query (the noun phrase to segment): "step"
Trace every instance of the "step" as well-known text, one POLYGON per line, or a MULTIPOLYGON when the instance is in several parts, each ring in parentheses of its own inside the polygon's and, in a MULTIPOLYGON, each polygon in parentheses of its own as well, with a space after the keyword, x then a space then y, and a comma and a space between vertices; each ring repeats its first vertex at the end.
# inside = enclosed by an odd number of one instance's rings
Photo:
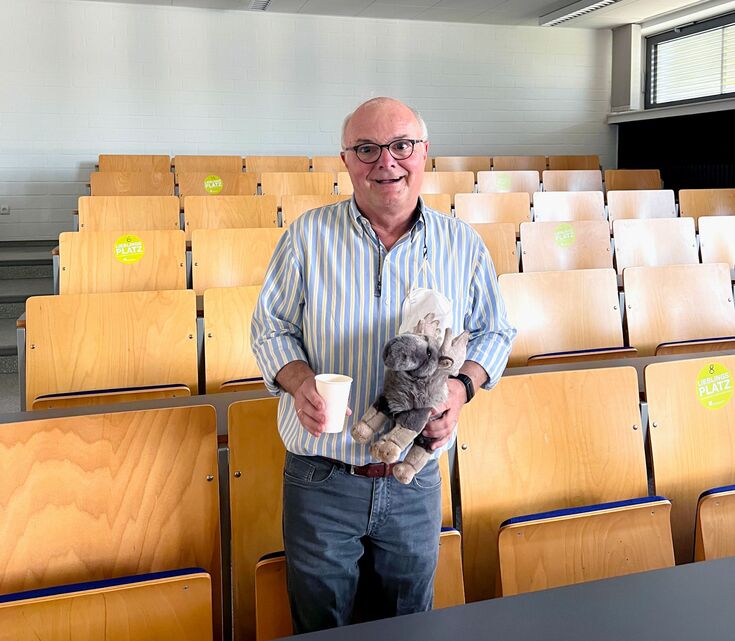
POLYGON ((7 303, 24 303, 28 297, 42 295, 53 295, 53 280, 50 278, 15 278, 17 279, 0 280, 0 305, 7 303))
MULTIPOLYGON (((19 381, 17 373, 0 373, 0 414, 20 411, 19 381)), ((3 359, 0 356, 0 361, 3 359)))
POLYGON ((0 280, 34 278, 41 278, 52 277, 52 259, 51 250, 58 244, 54 242, 49 242, 34 244, 22 244, 5 242, 0 244, 0 280))
POLYGON ((0 318, 0 373, 12 373, 17 372, 18 368, 17 349, 17 343, 16 318, 0 318))

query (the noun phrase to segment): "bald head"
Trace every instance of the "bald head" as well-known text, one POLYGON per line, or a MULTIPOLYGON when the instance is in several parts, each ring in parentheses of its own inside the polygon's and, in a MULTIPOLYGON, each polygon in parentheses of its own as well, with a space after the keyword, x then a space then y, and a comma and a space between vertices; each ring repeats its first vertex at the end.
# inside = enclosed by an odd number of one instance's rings
POLYGON ((404 115, 411 114, 418 125, 420 130, 420 138, 424 140, 428 139, 428 131, 425 123, 419 112, 407 105, 395 99, 388 97, 375 97, 363 103, 354 111, 346 116, 343 122, 341 132, 341 143, 342 149, 345 149, 348 139, 349 126, 354 116, 367 112, 386 110, 395 111, 399 113, 403 112, 404 115))

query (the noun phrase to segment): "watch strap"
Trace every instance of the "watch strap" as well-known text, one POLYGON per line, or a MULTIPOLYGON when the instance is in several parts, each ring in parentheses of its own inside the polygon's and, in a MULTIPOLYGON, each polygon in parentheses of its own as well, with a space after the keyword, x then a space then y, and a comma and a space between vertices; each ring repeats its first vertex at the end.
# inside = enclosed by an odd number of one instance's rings
POLYGON ((450 375, 449 378, 455 379, 460 381, 464 385, 466 394, 466 403, 469 403, 475 395, 475 391, 473 382, 471 378, 467 375, 462 373, 458 373, 457 375, 450 375))

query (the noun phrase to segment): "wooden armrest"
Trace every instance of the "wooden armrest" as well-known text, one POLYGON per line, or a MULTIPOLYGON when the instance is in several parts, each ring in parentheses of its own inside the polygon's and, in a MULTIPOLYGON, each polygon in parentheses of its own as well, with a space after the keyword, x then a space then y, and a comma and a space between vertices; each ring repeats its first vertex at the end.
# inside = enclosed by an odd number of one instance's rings
POLYGON ((533 356, 528 359, 528 365, 541 365, 571 363, 594 360, 609 360, 633 357, 637 354, 637 349, 632 347, 612 347, 598 349, 542 354, 533 356))
POLYGON ((669 342, 658 345, 655 351, 656 356, 662 355, 683 354, 703 352, 711 352, 731 350, 735 350, 735 336, 731 337, 722 337, 684 341, 669 342))
POLYGON ((266 389, 263 381, 260 377, 255 379, 242 379, 227 381, 220 386, 220 392, 252 391, 253 390, 266 389))
POLYGON ((51 409, 95 405, 101 405, 136 401, 191 396, 191 390, 185 385, 157 385, 153 386, 135 387, 121 389, 99 390, 54 394, 41 395, 34 400, 31 405, 31 410, 51 409))

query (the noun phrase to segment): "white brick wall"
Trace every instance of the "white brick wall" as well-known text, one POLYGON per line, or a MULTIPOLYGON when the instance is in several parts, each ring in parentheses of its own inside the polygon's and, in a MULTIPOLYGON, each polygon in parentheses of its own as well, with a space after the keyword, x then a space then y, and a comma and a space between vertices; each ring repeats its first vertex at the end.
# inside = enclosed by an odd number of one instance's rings
POLYGON ((338 152, 341 119, 363 99, 377 95, 394 95, 420 109, 429 125, 432 155, 598 153, 605 166, 615 166, 615 132, 605 122, 610 100, 611 32, 320 17, 67 1, 3 0, 3 34, 0 50, 0 204, 10 204, 12 215, 0 217, 0 239, 52 238, 70 227, 75 197, 86 192, 85 183, 99 153, 205 153, 330 155, 338 152))

